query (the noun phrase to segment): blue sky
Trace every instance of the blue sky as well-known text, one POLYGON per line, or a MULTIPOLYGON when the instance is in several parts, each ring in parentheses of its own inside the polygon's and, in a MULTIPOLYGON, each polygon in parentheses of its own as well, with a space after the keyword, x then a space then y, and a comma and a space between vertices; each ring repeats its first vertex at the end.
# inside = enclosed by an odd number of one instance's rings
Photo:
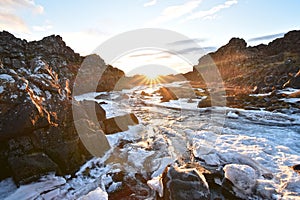
POLYGON ((108 1, 106 0, 91 0, 87 1, 81 0, 67 0, 63 1, 53 0, 0 0, 0 26, 1 30, 7 30, 19 37, 29 40, 38 40, 46 36, 53 34, 57 34, 61 35, 68 45, 76 51, 84 55, 91 53, 96 47, 104 41, 123 32, 143 28, 163 28, 175 31, 185 35, 190 38, 198 40, 201 47, 217 48, 227 43, 233 37, 245 38, 249 45, 256 45, 260 43, 267 43, 277 37, 281 37, 285 33, 291 30, 300 29, 300 1, 298 0, 117 0, 108 1))

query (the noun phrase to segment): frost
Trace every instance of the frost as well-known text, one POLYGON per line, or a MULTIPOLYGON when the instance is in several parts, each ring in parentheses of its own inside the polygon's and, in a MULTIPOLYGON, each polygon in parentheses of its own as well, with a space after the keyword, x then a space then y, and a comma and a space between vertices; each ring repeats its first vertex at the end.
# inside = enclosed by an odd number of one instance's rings
POLYGON ((113 192, 120 188, 122 186, 122 182, 113 182, 107 190, 107 192, 113 192))
POLYGON ((17 99, 18 97, 18 95, 16 94, 14 94, 9 97, 12 99, 17 99))
POLYGON ((26 88, 26 83, 24 83, 18 88, 21 90, 25 90, 26 88))
POLYGON ((15 81, 11 75, 5 74, 0 74, 0 79, 5 80, 3 81, 7 81, 11 83, 14 83, 15 81))
POLYGON ((32 89, 35 94, 37 95, 41 95, 42 93, 42 92, 36 85, 32 85, 32 89))
POLYGON ((2 86, 0 86, 0 94, 4 92, 4 87, 2 86))
POLYGON ((160 177, 154 177, 154 178, 148 181, 147 182, 148 186, 155 191, 157 191, 160 197, 163 197, 163 187, 162 178, 160 177))
POLYGON ((18 74, 14 71, 16 70, 11 69, 9 69, 10 73, 17 75, 18 74))
POLYGON ((230 110, 227 114, 228 117, 233 119, 237 119, 239 117, 238 114, 235 113, 231 111, 230 110))
POLYGON ((46 65, 45 62, 39 59, 35 61, 35 64, 36 66, 34 70, 34 73, 37 73, 39 69, 40 69, 46 65))
POLYGON ((46 97, 47 100, 51 99, 52 96, 50 92, 49 91, 45 91, 46 97))
POLYGON ((255 170, 251 167, 247 165, 235 164, 228 164, 223 168, 225 173, 225 177, 231 181, 234 185, 235 187, 244 192, 247 194, 251 194, 253 188, 256 184, 257 178, 255 170))
POLYGON ((28 75, 32 74, 30 72, 30 71, 22 67, 23 68, 18 69, 18 72, 23 73, 23 72, 28 75))
POLYGON ((108 200, 108 194, 99 187, 97 189, 90 192, 86 195, 81 197, 81 198, 78 199, 80 200, 96 200, 94 199, 101 200, 108 200))

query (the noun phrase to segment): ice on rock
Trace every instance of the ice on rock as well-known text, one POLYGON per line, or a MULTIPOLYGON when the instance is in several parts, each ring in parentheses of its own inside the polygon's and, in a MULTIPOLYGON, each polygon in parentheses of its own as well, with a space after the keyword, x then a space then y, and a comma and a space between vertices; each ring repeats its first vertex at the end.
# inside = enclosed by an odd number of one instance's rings
POLYGON ((174 163, 174 158, 168 157, 164 157, 162 158, 154 159, 152 162, 153 166, 154 164, 153 169, 156 169, 156 171, 154 171, 154 173, 150 176, 153 178, 159 176, 161 174, 162 174, 166 167, 172 163, 174 163))
POLYGON ((211 143, 206 140, 202 139, 194 138, 192 143, 193 143, 192 149, 193 153, 194 156, 198 158, 200 158, 204 155, 208 155, 207 154, 215 152, 215 150, 213 144, 211 143))
POLYGON ((251 194, 254 187, 256 185, 257 179, 256 171, 251 167, 247 165, 237 164, 227 164, 223 169, 225 173, 225 177, 232 182, 235 187, 240 190, 246 194, 251 194))
POLYGON ((20 186, 15 192, 6 198, 6 200, 25 199, 37 199, 42 194, 51 196, 51 195, 47 193, 52 191, 66 183, 66 181, 64 178, 55 176, 53 175, 49 175, 42 178, 37 182, 36 182, 29 184, 20 186))
POLYGON ((227 114, 228 119, 229 118, 236 119, 240 116, 239 115, 231 111, 230 110, 227 114))
POLYGON ((0 74, 0 79, 11 83, 14 83, 15 81, 11 75, 5 74, 0 74))
POLYGON ((122 182, 112 182, 112 183, 107 190, 107 192, 110 192, 108 193, 113 192, 117 190, 122 186, 122 182))
POLYGON ((130 151, 128 151, 128 162, 130 162, 135 168, 140 169, 144 168, 144 164, 147 158, 155 153, 154 151, 147 151, 143 149, 136 149, 132 148, 134 149, 130 149, 130 151))
POLYGON ((4 92, 4 87, 2 86, 0 86, 0 94, 4 92))
POLYGON ((192 150, 194 157, 203 159, 208 165, 219 165, 220 163, 219 157, 216 153, 216 149, 215 147, 216 141, 218 137, 214 132, 208 131, 199 131, 193 136, 192 141, 192 150))
POLYGON ((204 155, 201 157, 205 162, 207 165, 216 166, 220 165, 221 164, 220 159, 217 153, 211 153, 213 154, 204 155))
POLYGON ((162 197, 163 197, 163 187, 162 178, 158 176, 159 177, 155 177, 148 181, 147 182, 148 186, 155 191, 158 192, 159 196, 162 197))
POLYGON ((79 198, 79 200, 108 200, 108 196, 107 192, 103 191, 99 186, 97 189, 90 192, 86 195, 79 198))

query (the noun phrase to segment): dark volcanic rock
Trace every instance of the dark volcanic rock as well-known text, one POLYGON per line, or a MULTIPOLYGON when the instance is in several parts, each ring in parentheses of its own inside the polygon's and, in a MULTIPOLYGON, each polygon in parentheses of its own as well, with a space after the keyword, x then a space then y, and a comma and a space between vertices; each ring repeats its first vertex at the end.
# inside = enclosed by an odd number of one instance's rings
POLYGON ((272 91, 274 89, 280 89, 284 86, 298 88, 300 87, 299 75, 295 75, 299 70, 300 60, 300 51, 299 47, 300 41, 300 31, 289 31, 283 38, 279 38, 266 45, 260 45, 248 48, 246 43, 243 39, 235 38, 231 39, 229 43, 220 48, 215 52, 207 54, 199 59, 199 64, 194 67, 193 72, 190 72, 184 75, 188 80, 200 81, 204 84, 213 85, 215 80, 213 78, 216 73, 211 73, 211 78, 206 79, 206 81, 213 80, 208 83, 203 80, 202 76, 207 76, 210 71, 213 72, 215 65, 223 79, 218 81, 224 81, 225 85, 234 86, 239 86, 252 88, 257 87, 257 91, 261 93, 272 91))
POLYGON ((294 171, 295 171, 300 174, 300 164, 297 164, 291 167, 294 171))
POLYGON ((158 199, 172 200, 179 199, 177 200, 183 199, 196 200, 205 200, 210 199, 210 192, 208 184, 202 172, 200 172, 195 168, 190 168, 190 169, 171 166, 166 168, 164 173, 162 176, 163 188, 164 186, 163 193, 163 197, 158 199))
POLYGON ((122 116, 119 116, 107 119, 103 121, 104 125, 104 130, 106 134, 112 134, 128 130, 128 126, 132 126, 138 124, 139 122, 137 118, 134 114, 130 113, 122 116))
POLYGON ((300 70, 299 70, 296 75, 289 79, 283 86, 284 87, 290 87, 300 89, 300 70))
POLYGON ((109 91, 114 90, 116 85, 120 80, 121 78, 125 76, 124 72, 118 69, 104 63, 103 59, 99 56, 95 54, 91 54, 93 55, 86 56, 83 61, 81 65, 80 70, 77 75, 75 84, 77 86, 74 91, 74 95, 84 94, 85 93, 98 91, 97 92, 109 91))
POLYGON ((31 154, 27 154, 19 157, 11 157, 8 159, 8 163, 9 163, 14 176, 14 180, 18 183, 23 184, 27 183, 36 179, 43 175, 47 174, 49 172, 58 172, 58 168, 57 164, 50 159, 46 154, 42 153, 35 153, 31 154))
MULTIPOLYGON (((96 102, 82 102, 80 107, 78 102, 72 101, 73 86, 78 70, 81 66, 83 58, 66 45, 60 36, 53 35, 38 41, 29 42, 17 38, 4 30, 0 35, 0 131, 0 179, 11 176, 19 183, 35 180, 41 175, 52 171, 61 174, 72 174, 92 155, 101 155, 94 152, 94 148, 86 149, 84 142, 94 140, 88 144, 96 146, 95 142, 102 142, 102 146, 98 144, 100 150, 96 148, 95 152, 104 152, 110 147, 106 139, 101 138, 104 134, 98 122, 105 120, 105 112, 96 102), (76 115, 82 117, 82 126, 79 127, 80 131, 75 127, 72 108, 73 104, 81 109, 76 115), (91 137, 85 137, 78 133, 88 129, 91 137), (94 108, 96 121, 90 117, 94 108)), ((94 90, 112 90, 111 80, 118 81, 114 76, 119 77, 125 73, 111 66, 107 66, 99 56, 94 56, 91 63, 107 69, 103 76, 97 79, 94 90)))

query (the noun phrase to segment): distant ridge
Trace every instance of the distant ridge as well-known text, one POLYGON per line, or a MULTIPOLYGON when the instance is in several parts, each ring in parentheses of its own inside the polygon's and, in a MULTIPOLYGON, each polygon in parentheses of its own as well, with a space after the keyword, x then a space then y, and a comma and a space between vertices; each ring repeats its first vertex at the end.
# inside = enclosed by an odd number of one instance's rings
POLYGON ((183 75, 189 80, 199 80, 203 82, 202 78, 198 71, 212 64, 216 65, 220 73, 225 84, 229 85, 233 85, 253 88, 257 86, 260 91, 269 91, 273 88, 282 88, 288 81, 296 83, 291 86, 293 87, 300 87, 299 83, 291 81, 299 70, 300 62, 300 30, 296 30, 286 33, 283 38, 278 38, 266 45, 263 44, 252 47, 251 46, 247 47, 247 43, 244 39, 236 38, 232 38, 229 43, 221 47, 216 51, 208 54, 200 58, 198 65, 194 66, 193 71, 183 75))

